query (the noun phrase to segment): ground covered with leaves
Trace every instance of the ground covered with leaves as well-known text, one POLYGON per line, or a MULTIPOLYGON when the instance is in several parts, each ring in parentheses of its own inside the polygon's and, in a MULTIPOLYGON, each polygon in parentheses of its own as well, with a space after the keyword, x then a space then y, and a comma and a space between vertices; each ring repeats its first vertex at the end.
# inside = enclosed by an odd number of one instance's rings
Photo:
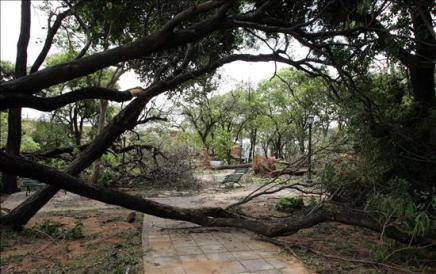
POLYGON ((99 209, 87 211, 74 211, 47 213, 42 213, 35 216, 22 232, 1 231, 1 273, 142 273, 142 255, 141 238, 142 214, 137 214, 134 222, 130 223, 125 220, 131 212, 123 209, 99 209))

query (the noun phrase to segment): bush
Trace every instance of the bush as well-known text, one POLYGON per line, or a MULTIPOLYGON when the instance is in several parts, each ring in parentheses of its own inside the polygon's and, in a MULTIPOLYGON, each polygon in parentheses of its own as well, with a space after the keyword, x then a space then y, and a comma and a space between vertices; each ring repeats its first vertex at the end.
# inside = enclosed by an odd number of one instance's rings
POLYGON ((65 238, 69 240, 72 240, 84 238, 83 229, 83 223, 79 221, 77 221, 76 220, 75 225, 72 229, 68 230, 65 231, 65 238))
POLYGON ((31 231, 34 231, 48 235, 52 237, 56 238, 60 237, 62 233, 62 229, 60 228, 64 225, 63 224, 56 221, 48 220, 44 220, 44 222, 43 223, 34 225, 31 229, 31 231))
POLYGON ((163 151, 164 157, 160 155, 155 157, 148 157, 143 161, 144 165, 142 167, 141 177, 146 179, 154 186, 165 188, 178 189, 198 189, 200 186, 200 181, 194 177, 195 166, 193 164, 194 153, 189 148, 175 144, 168 147, 163 151))
POLYGON ((289 213, 294 211, 298 209, 302 209, 304 207, 304 203, 302 198, 300 197, 294 198, 296 197, 284 197, 280 199, 276 205, 276 209, 279 211, 285 212, 289 213))

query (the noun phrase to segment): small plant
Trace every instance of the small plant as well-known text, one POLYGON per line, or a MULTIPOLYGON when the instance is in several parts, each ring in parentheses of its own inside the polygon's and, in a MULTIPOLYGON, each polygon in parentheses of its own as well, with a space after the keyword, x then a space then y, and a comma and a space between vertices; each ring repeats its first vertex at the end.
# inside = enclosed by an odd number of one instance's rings
POLYGON ((72 229, 68 230, 65 231, 65 238, 69 240, 74 240, 84 238, 83 229, 83 223, 79 221, 77 221, 76 220, 75 225, 72 229))
POLYGON ((31 229, 31 231, 34 231, 56 238, 60 236, 61 236, 62 232, 61 226, 62 228, 63 224, 56 221, 48 220, 44 220, 44 222, 43 223, 34 225, 31 229))
POLYGON ((49 220, 45 220, 41 224, 37 224, 32 227, 25 232, 30 236, 36 237, 47 236, 57 239, 61 239, 74 240, 79 239, 84 237, 83 230, 83 223, 79 221, 75 221, 75 226, 70 229, 61 228, 65 225, 56 221, 49 220))
POLYGON ((300 197, 294 198, 296 197, 284 197, 280 199, 276 205, 276 209, 279 211, 286 212, 293 212, 294 210, 303 208, 304 204, 303 199, 300 197))

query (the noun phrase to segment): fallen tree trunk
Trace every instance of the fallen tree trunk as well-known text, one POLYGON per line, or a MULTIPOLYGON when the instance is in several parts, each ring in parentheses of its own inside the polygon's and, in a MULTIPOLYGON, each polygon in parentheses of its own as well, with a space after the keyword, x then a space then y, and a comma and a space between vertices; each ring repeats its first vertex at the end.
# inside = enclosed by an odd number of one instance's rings
MULTIPOLYGON (((25 159, 21 157, 9 155, 0 151, 0 171, 7 171, 13 174, 32 178, 50 184, 56 191, 60 188, 88 198, 134 210, 159 217, 186 221, 205 226, 232 227, 246 229, 270 237, 290 235, 304 228, 308 228, 323 222, 334 221, 350 225, 354 225, 367 228, 379 232, 384 231, 385 235, 403 243, 418 243, 427 244, 436 242, 432 239, 412 237, 408 234, 403 232, 392 226, 385 226, 364 213, 348 209, 332 204, 327 204, 309 215, 292 216, 275 222, 269 220, 265 221, 243 217, 218 207, 186 208, 171 206, 121 192, 93 185, 86 184, 78 178, 51 168, 25 159)), ((5 226, 14 225, 15 221, 10 215, 0 217, 0 225, 5 226)))
POLYGON ((306 174, 307 173, 307 169, 303 169, 295 170, 286 169, 284 170, 275 170, 271 172, 270 171, 270 176, 273 177, 277 177, 283 175, 298 176, 302 176, 306 174))
POLYGON ((223 166, 211 167, 212 170, 222 170, 229 169, 244 168, 248 168, 252 166, 252 163, 248 163, 246 164, 229 165, 223 166))
MULTIPOLYGON (((86 149, 90 144, 84 144, 77 147, 71 146, 67 147, 55 148, 50 150, 33 152, 34 153, 23 153, 21 154, 27 158, 33 159, 36 158, 36 159, 41 158, 55 158, 60 156, 63 154, 73 154, 74 150, 82 151, 86 149)), ((138 149, 151 150, 155 150, 156 152, 164 157, 163 153, 156 147, 149 145, 138 145, 130 145, 123 148, 120 148, 114 145, 113 145, 104 152, 119 153, 128 152, 132 150, 138 149)))

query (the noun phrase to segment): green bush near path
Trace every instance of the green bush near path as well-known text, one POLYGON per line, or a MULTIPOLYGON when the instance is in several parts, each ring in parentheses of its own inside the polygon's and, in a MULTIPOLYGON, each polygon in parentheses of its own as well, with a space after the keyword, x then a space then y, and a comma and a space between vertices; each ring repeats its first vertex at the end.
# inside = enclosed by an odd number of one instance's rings
POLYGON ((276 209, 279 211, 286 212, 293 212, 294 210, 303 208, 304 204, 303 199, 300 197, 284 197, 280 199, 276 205, 276 209))

